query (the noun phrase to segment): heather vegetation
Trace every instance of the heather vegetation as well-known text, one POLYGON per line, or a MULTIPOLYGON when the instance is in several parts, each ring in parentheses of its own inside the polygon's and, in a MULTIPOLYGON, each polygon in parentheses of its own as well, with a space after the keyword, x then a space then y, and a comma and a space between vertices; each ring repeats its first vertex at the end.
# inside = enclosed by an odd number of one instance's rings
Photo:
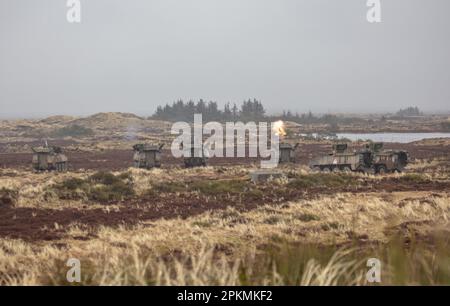
POLYGON ((146 225, 90 228, 76 222, 69 225, 54 225, 58 230, 67 234, 57 242, 44 247, 20 240, 0 239, 0 285, 24 284, 33 285, 68 285, 66 259, 74 257, 81 259, 82 285, 370 285, 365 279, 368 258, 378 258, 382 264, 381 285, 427 285, 448 284, 450 280, 450 260, 448 232, 445 226, 449 207, 448 197, 441 197, 415 194, 406 195, 396 200, 383 200, 374 195, 362 197, 352 195, 336 194, 335 196, 289 203, 279 207, 267 205, 248 212, 239 212, 232 208, 212 211, 185 219, 157 220, 146 225))
POLYGON ((94 135, 94 131, 92 129, 88 128, 79 125, 73 124, 75 125, 71 125, 60 128, 50 134, 51 137, 69 137, 67 136, 73 137, 77 137, 90 136, 94 135))
POLYGON ((407 172, 379 175, 352 173, 317 173, 300 164, 281 166, 284 176, 264 182, 252 183, 249 173, 256 167, 248 165, 214 166, 188 169, 172 167, 151 170, 130 168, 117 171, 83 171, 34 173, 26 170, 0 169, 0 285, 68 285, 66 278, 68 258, 78 258, 81 263, 81 285, 370 285, 365 278, 368 258, 378 258, 381 263, 381 285, 427 285, 446 284, 450 283, 448 225, 450 207, 448 158, 440 157, 435 159, 415 160, 407 172))
POLYGON ((63 181, 62 182, 51 187, 60 199, 70 199, 74 200, 81 199, 87 199, 93 201, 103 202, 105 203, 113 201, 119 201, 128 199, 135 194, 130 178, 126 172, 117 176, 109 172, 97 172, 86 179, 74 178, 70 178, 63 181))

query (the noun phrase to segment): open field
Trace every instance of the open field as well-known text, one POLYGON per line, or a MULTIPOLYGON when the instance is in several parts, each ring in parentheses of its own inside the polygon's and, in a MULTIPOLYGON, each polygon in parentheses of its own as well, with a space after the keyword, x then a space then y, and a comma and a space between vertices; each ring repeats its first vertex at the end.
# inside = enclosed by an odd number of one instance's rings
MULTIPOLYGON (((113 170, 116 171, 126 169, 132 165, 132 161, 133 153, 132 148, 133 142, 125 142, 120 145, 122 149, 115 149, 84 151, 69 148, 65 153, 68 157, 70 162, 69 166, 71 170, 87 170, 91 169, 109 171, 113 170)), ((400 149, 408 151, 411 157, 417 160, 431 161, 432 160, 445 159, 450 153, 450 142, 446 140, 441 140, 442 144, 437 141, 430 142, 425 141, 417 143, 402 144, 388 143, 384 146, 388 149, 400 149)), ((318 156, 328 153, 330 150, 331 144, 327 142, 317 142, 313 143, 301 143, 296 152, 296 160, 299 165, 307 165, 310 160, 318 156)), ((2 151, 0 145, 0 168, 30 169, 30 163, 32 156, 32 152, 22 152, 14 153, 2 151)), ((211 158, 209 163, 214 166, 246 165, 260 162, 255 158, 211 158)), ((172 156, 170 150, 163 150, 162 155, 162 166, 166 167, 183 166, 183 159, 177 159, 172 156)), ((30 147, 39 143, 28 143, 20 145, 30 147)), ((65 143, 55 142, 55 145, 63 145, 65 143)), ((66 143, 69 147, 74 145, 74 143, 66 143)), ((362 147, 362 144, 358 144, 354 147, 362 147)))
MULTIPOLYGON (((99 174, 64 174, 60 175, 12 173, 3 174, 0 187, 10 191, 1 193, 4 199, 10 198, 14 205, 5 204, 0 208, 3 217, 0 223, 0 235, 27 240, 56 240, 64 236, 64 231, 54 228, 54 224, 60 224, 63 228, 74 222, 89 227, 135 225, 143 221, 162 219, 186 218, 213 210, 223 210, 229 207, 242 212, 253 210, 263 205, 270 204, 276 206, 301 199, 312 200, 337 193, 366 194, 381 194, 381 198, 394 192, 413 192, 417 191, 441 194, 450 188, 447 178, 431 179, 426 176, 412 175, 395 176, 382 178, 351 175, 308 174, 303 170, 287 172, 287 177, 279 182, 257 185, 248 181, 246 168, 210 168, 194 170, 151 171, 141 170, 132 170, 116 173, 116 177, 126 177, 111 184, 93 181, 92 177, 99 174), (92 189, 90 184, 97 184, 92 189)), ((110 173, 99 173, 106 176, 110 173)))
POLYGON ((248 181, 249 166, 216 166, 193 169, 178 168, 147 170, 128 169, 111 173, 91 171, 35 174, 28 171, 8 169, 1 170, 0 281, 4 284, 65 284, 65 260, 74 257, 80 259, 83 265, 83 284, 364 284, 364 260, 375 255, 386 261, 390 272, 384 275, 384 284, 448 283, 450 279, 448 245, 450 206, 450 185, 449 172, 429 174, 395 174, 383 176, 370 176, 358 174, 314 174, 302 166, 284 168, 286 178, 256 185, 248 181))
MULTIPOLYGON (((403 174, 369 175, 350 173, 328 174, 311 172, 307 166, 311 158, 330 152, 331 140, 314 141, 301 139, 296 155, 297 163, 279 166, 284 177, 264 183, 253 184, 248 175, 260 165, 257 158, 211 158, 206 168, 183 169, 182 160, 173 158, 167 149, 162 152, 162 169, 145 170, 131 168, 133 144, 146 141, 167 143, 171 140, 164 131, 124 138, 126 124, 117 127, 117 134, 110 134, 116 128, 103 116, 99 116, 102 123, 88 121, 83 123, 95 130, 96 135, 52 138, 50 144, 62 146, 69 159, 69 171, 61 173, 34 173, 31 169, 31 147, 42 144, 40 139, 12 133, 0 145, 0 284, 66 284, 66 261, 70 258, 80 259, 82 266, 82 284, 114 284, 246 285, 269 284, 306 285, 365 284, 366 260, 375 256, 383 262, 382 284, 450 284, 449 216, 450 212, 450 140, 436 139, 404 144, 388 143, 386 148, 407 150, 412 160, 403 174)), ((41 128, 64 127, 58 120, 78 120, 63 118, 54 118, 41 124, 41 128)), ((158 122, 153 122, 146 129, 159 129, 158 122)), ((352 148, 362 148, 364 142, 354 142, 352 148)), ((298 139, 292 137, 286 140, 294 144, 298 139)), ((131 121, 140 122, 144 119, 132 117, 131 121)))

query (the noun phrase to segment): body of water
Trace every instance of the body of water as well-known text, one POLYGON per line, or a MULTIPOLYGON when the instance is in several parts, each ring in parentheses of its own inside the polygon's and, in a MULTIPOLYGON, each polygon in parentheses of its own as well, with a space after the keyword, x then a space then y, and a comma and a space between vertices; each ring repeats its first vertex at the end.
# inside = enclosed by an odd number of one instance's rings
POLYGON ((376 142, 387 142, 406 143, 423 140, 423 139, 442 138, 450 138, 450 133, 360 133, 337 133, 338 138, 345 138, 349 139, 353 141, 360 140, 370 140, 376 142))

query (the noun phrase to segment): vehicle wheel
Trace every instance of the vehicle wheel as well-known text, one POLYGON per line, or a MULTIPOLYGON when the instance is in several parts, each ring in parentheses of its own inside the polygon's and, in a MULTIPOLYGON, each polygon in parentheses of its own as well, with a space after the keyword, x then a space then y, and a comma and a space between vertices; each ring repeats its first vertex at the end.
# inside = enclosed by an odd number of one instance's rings
POLYGON ((394 169, 394 171, 393 172, 398 174, 402 173, 402 171, 398 169, 394 169))
POLYGON ((339 173, 340 171, 339 167, 334 167, 332 170, 333 173, 339 173))
POLYGON ((322 170, 322 172, 326 173, 330 173, 331 172, 330 168, 326 167, 325 166, 322 170))
POLYGON ((350 173, 352 171, 350 167, 344 167, 343 171, 346 173, 350 173))
POLYGON ((357 170, 357 172, 362 174, 366 173, 365 169, 362 167, 358 167, 357 170))
POLYGON ((317 173, 318 171, 319 173, 321 169, 320 168, 320 167, 316 166, 312 168, 312 172, 317 173))
POLYGON ((382 175, 386 174, 387 170, 386 171, 386 167, 382 166, 381 165, 378 169, 377 173, 381 175, 382 175))

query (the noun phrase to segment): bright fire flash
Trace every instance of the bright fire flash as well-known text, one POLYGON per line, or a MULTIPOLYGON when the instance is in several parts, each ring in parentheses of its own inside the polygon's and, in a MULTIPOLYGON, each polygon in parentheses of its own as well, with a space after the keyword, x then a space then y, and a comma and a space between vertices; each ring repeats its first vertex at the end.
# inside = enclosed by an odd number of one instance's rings
POLYGON ((275 134, 282 137, 282 136, 286 136, 286 132, 284 126, 284 122, 280 120, 273 123, 273 130, 275 134))

